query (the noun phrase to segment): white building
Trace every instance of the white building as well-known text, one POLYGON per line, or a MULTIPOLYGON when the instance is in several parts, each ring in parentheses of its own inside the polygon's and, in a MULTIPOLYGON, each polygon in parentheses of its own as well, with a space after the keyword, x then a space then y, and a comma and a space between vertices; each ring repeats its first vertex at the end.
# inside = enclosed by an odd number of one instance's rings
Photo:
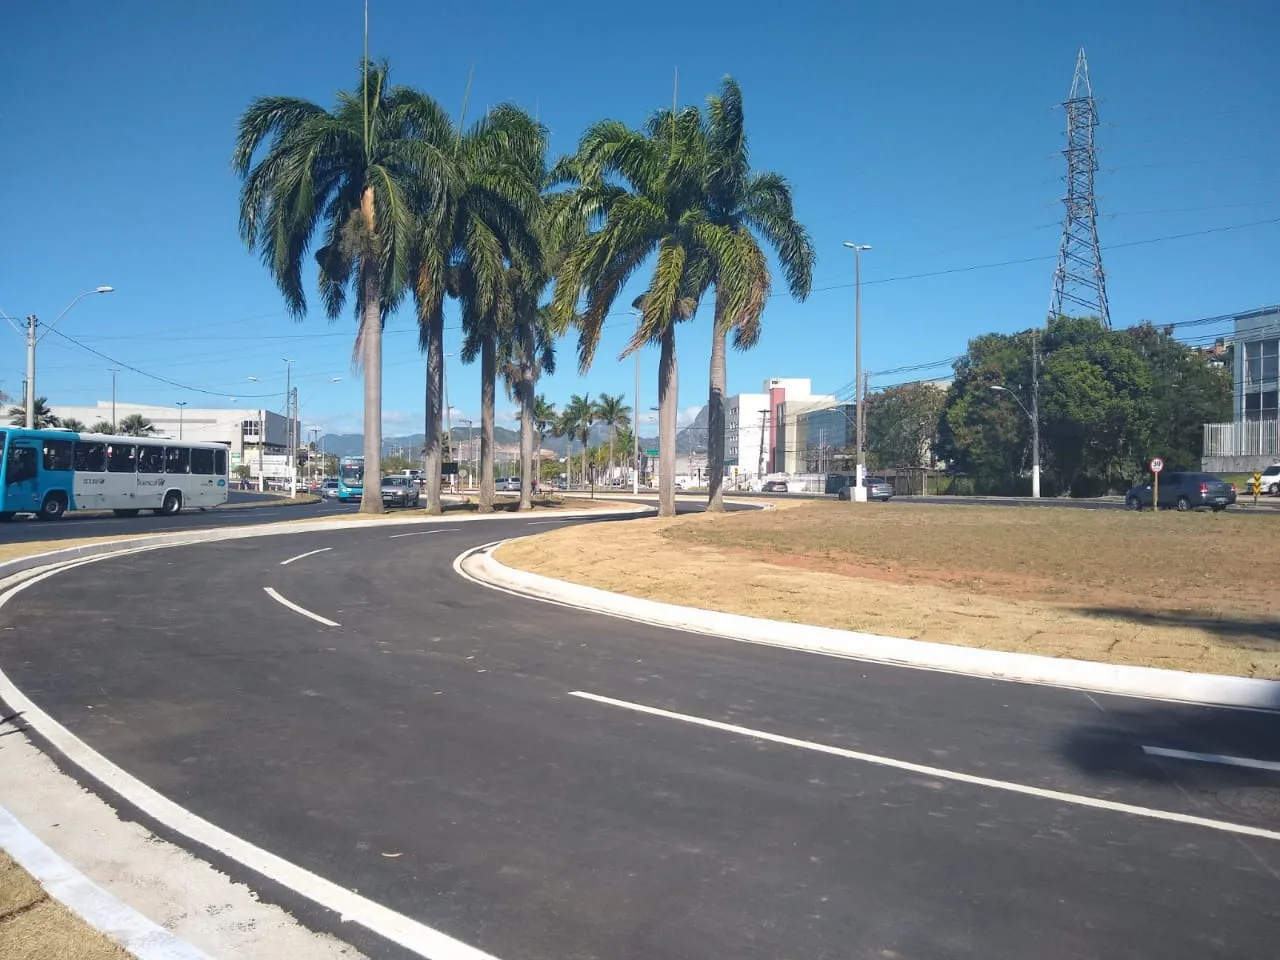
POLYGON ((229 445, 232 474, 241 463, 248 464, 251 477, 287 478, 288 417, 272 411, 259 409, 168 407, 123 402, 99 401, 96 406, 51 405, 51 412, 61 420, 76 419, 89 430, 100 423, 117 423, 132 415, 140 415, 148 420, 155 429, 154 436, 223 443, 229 445))
POLYGON ((725 401, 725 463, 729 476, 744 480, 758 479, 767 469, 769 452, 767 426, 769 410, 769 397, 767 393, 743 393, 727 397, 725 401))
POLYGON ((802 413, 836 405, 836 397, 829 395, 813 395, 809 378, 770 378, 762 384, 763 392, 739 394, 726 398, 725 448, 727 471, 740 481, 758 479, 776 473, 797 473, 804 469, 802 438, 798 437, 797 420, 802 413))

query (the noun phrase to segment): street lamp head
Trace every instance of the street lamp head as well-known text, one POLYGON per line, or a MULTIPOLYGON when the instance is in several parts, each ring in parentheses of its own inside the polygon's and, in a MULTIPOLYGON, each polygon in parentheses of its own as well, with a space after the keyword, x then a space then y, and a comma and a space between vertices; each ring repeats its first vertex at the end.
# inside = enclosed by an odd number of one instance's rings
POLYGON ((871 245, 861 244, 856 244, 852 242, 844 242, 843 246, 847 248, 855 250, 857 252, 867 251, 872 249, 871 245))
POLYGON ((989 389, 996 391, 1004 392, 1008 392, 1008 388, 1004 386, 995 384, 989 384, 989 389))
POLYGON ((250 382, 258 382, 259 378, 255 376, 249 376, 245 379, 250 382))
POLYGON ((344 378, 340 377, 333 377, 328 380, 328 382, 333 383, 339 382, 344 378))
POLYGON ((114 289, 113 286, 107 285, 101 285, 96 288, 94 292, 100 294, 112 293, 114 289))

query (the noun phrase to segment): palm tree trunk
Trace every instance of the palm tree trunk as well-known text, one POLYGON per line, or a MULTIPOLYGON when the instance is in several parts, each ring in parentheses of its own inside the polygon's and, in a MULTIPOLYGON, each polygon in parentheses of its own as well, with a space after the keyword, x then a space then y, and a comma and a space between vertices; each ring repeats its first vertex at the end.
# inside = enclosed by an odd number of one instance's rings
POLYGON ((361 335, 363 339, 364 433, 364 478, 360 512, 366 514, 381 514, 385 512, 381 497, 382 395, 382 326, 379 272, 376 263, 362 261, 363 315, 361 335))
MULTIPOLYGON (((710 360, 707 445, 708 457, 708 480, 709 494, 707 508, 709 512, 724 512, 723 484, 725 449, 724 405, 727 374, 726 347, 727 333, 720 322, 721 315, 720 304, 718 301, 713 325, 713 341, 710 360)), ((721 299, 717 287, 717 301, 721 299)))
POLYGON ((614 424, 610 424, 609 429, 609 472, 610 480, 612 483, 614 466, 615 444, 616 432, 614 424))
POLYGON ((442 514, 441 484, 443 463, 441 442, 443 406, 443 383, 444 365, 442 336, 443 314, 439 312, 427 321, 426 402, 426 435, 424 441, 426 484, 426 512, 430 514, 442 514))
POLYGON ((532 508, 531 499, 534 465, 534 419, 535 387, 532 366, 526 363, 521 365, 519 398, 521 403, 520 448, 520 498, 517 510, 528 510, 532 508))
POLYGON ((480 473, 478 497, 479 513, 493 512, 495 497, 494 470, 494 422, 496 398, 496 344, 493 335, 485 335, 481 350, 481 368, 482 386, 480 473))
POLYGON ((660 351, 658 392, 659 396, 659 517, 672 517, 676 515, 675 493, 678 380, 674 322, 668 322, 662 334, 660 351))

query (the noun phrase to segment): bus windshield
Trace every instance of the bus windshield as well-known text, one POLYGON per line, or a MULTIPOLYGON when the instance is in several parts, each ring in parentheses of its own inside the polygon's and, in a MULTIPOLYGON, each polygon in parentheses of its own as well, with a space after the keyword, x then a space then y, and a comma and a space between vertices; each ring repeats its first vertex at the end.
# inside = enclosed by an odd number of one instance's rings
POLYGON ((354 487, 362 485, 364 470, 364 465, 362 461, 354 462, 343 462, 340 468, 340 479, 345 485, 354 487))

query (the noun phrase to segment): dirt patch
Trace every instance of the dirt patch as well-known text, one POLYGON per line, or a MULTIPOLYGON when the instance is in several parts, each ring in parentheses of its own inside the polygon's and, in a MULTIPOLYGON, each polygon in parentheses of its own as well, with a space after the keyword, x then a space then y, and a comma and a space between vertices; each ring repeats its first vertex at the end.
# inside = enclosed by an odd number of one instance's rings
POLYGON ((530 571, 642 597, 727 612, 932 641, 1091 660, 1280 679, 1280 595, 1269 572, 1280 566, 1280 528, 1272 517, 1224 514, 1161 514, 1059 509, 821 503, 771 511, 641 521, 555 531, 500 548, 499 560, 530 571))
POLYGON ((38 884, 7 855, 0 851, 0 956, 8 960, 128 960, 132 955, 98 932, 61 904, 49 897, 38 884))

